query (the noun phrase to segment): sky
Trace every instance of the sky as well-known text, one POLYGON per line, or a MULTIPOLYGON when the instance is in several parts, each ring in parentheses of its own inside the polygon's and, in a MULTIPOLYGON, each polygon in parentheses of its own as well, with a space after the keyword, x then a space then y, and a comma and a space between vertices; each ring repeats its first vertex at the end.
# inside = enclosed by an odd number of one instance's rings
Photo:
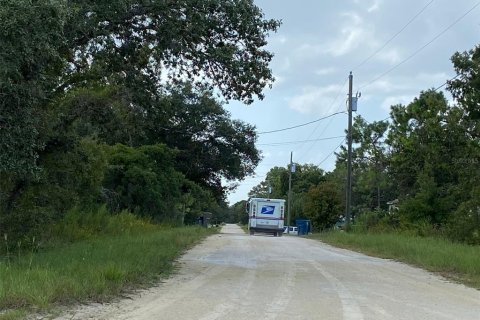
MULTIPOLYGON (((391 104, 409 104, 421 91, 439 87, 456 75, 450 59, 455 52, 468 51, 480 43, 480 2, 476 0, 365 0, 255 0, 256 5, 261 8, 267 18, 282 19, 282 25, 276 33, 270 35, 266 49, 275 54, 271 67, 276 80, 271 89, 265 89, 265 99, 246 106, 239 102, 231 102, 223 106, 230 112, 232 117, 256 126, 258 133, 296 126, 347 110, 348 79, 349 71, 353 72, 353 94, 361 93, 357 113, 370 122, 382 120, 388 117, 391 104)), ((343 142, 348 120, 345 112, 296 129, 260 134, 256 145, 263 157, 253 176, 242 181, 237 189, 229 194, 228 201, 232 204, 248 198, 248 192, 265 178, 266 173, 275 166, 286 167, 293 151, 293 162, 317 165, 326 171, 333 170, 336 158, 334 153, 343 142)))

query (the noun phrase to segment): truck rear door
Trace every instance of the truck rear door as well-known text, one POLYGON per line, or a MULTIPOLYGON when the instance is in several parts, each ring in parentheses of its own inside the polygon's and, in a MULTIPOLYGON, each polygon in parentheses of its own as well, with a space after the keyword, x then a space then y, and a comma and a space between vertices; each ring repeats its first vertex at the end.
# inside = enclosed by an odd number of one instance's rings
POLYGON ((283 228, 283 218, 284 204, 279 202, 265 201, 259 201, 257 207, 257 211, 256 215, 257 221, 256 220, 257 227, 261 227, 275 229, 279 229, 283 228))

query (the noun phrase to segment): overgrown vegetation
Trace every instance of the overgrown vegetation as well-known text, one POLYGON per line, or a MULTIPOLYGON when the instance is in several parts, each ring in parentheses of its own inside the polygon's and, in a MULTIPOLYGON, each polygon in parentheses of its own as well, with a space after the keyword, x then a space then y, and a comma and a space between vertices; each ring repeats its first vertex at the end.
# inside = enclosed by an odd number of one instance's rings
MULTIPOLYGON (((154 281, 169 274, 173 269, 175 260, 183 251, 216 230, 212 228, 190 227, 174 228, 153 224, 125 211, 113 216, 102 206, 98 211, 87 213, 77 210, 72 210, 54 226, 51 234, 56 245, 45 247, 42 243, 32 242, 28 251, 8 251, 0 263, 0 309, 18 309, 44 311, 59 303, 95 301, 104 301, 121 292, 150 284, 154 281)), ((2 241, 4 246, 13 248, 17 245, 6 238, 2 241)))
POLYGON ((46 240, 50 235, 44 232, 70 216, 66 213, 73 209, 86 214, 102 205, 114 216, 124 210, 158 223, 167 223, 173 226, 196 222, 196 217, 203 211, 213 212, 215 221, 224 220, 227 206, 224 199, 231 183, 251 175, 261 156, 255 146, 257 135, 254 127, 230 117, 221 104, 232 98, 250 104, 255 97, 263 98, 263 89, 272 85, 273 77, 269 65, 273 55, 264 49, 269 35, 279 27, 280 21, 265 19, 261 10, 250 1, 237 0, 175 1, 103 0, 98 1, 28 0, 0 0, 0 154, 0 235, 15 244, 46 240), (213 92, 222 93, 218 99, 213 92))

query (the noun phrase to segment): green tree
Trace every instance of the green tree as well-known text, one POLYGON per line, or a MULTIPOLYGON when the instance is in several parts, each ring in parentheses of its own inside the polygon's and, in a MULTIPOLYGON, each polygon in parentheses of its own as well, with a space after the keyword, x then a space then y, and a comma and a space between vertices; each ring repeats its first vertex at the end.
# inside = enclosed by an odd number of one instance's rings
POLYGON ((283 167, 275 167, 270 169, 268 173, 266 174, 266 178, 256 186, 251 189, 249 193, 249 197, 258 197, 269 198, 286 199, 288 191, 288 180, 289 178, 288 169, 283 167), (271 193, 268 192, 271 191, 271 193))
POLYGON ((304 193, 308 191, 312 186, 315 186, 324 181, 325 181, 324 172, 321 168, 312 164, 296 164, 294 173, 292 173, 292 191, 295 193, 304 193))
POLYGON ((189 180, 185 179, 185 180, 181 189, 182 193, 181 202, 178 207, 178 211, 181 212, 183 217, 186 224, 194 224, 197 222, 197 218, 201 212, 209 211, 217 206, 217 203, 215 199, 209 191, 202 188, 195 183, 189 180), (187 219, 186 217, 190 217, 187 219))
POLYGON ((461 52, 456 52, 451 59, 457 75, 454 79, 448 81, 447 88, 452 94, 464 112, 462 119, 465 127, 469 135, 476 140, 480 139, 480 110, 479 106, 480 96, 480 75, 476 71, 480 69, 480 46, 477 45, 474 49, 460 53, 461 52))
MULTIPOLYGON (((354 146, 352 154, 353 166, 353 181, 352 185, 353 193, 354 211, 359 213, 376 209, 386 209, 386 202, 392 200, 390 180, 387 171, 389 158, 386 141, 387 132, 389 125, 387 121, 377 121, 370 123, 366 122, 361 116, 357 116, 354 120, 352 128, 352 139, 354 146)), ((342 149, 339 155, 339 161, 346 162, 347 154, 346 148, 342 146, 342 149)))
POLYGON ((470 199, 462 203, 454 213, 449 218, 447 231, 449 236, 454 240, 469 243, 475 245, 480 245, 480 188, 477 186, 472 189, 470 193, 470 199))
POLYGON ((262 181, 257 185, 252 188, 248 193, 248 197, 265 198, 274 198, 270 192, 271 188, 270 183, 266 181, 262 181))
POLYGON ((178 151, 176 159, 176 168, 183 173, 190 180, 210 190, 217 199, 223 199, 227 190, 222 184, 222 179, 229 181, 240 180, 253 173, 254 169, 260 160, 260 155, 255 146, 257 135, 254 127, 238 120, 232 120, 229 113, 212 96, 209 91, 195 92, 188 86, 174 91, 160 100, 160 104, 152 107, 150 117, 137 126, 144 128, 147 144, 163 143, 178 151))
MULTIPOLYGON (((103 146, 91 138, 83 138, 76 141, 70 141, 69 149, 61 148, 53 150, 39 159, 39 165, 42 169, 35 180, 22 180, 22 192, 16 195, 15 201, 11 203, 12 207, 7 209, 3 207, 0 213, 0 234, 7 234, 12 241, 28 236, 41 236, 46 226, 57 221, 72 207, 87 208, 97 205, 97 201, 101 196, 103 179, 107 164, 107 157, 103 146)), ((8 192, 8 181, 0 180, 0 187, 8 192)), ((11 204, 8 202, 1 205, 11 204)))
POLYGON ((334 184, 330 182, 323 182, 317 186, 313 187, 306 193, 305 198, 304 214, 306 218, 311 219, 314 230, 323 230, 332 227, 338 219, 343 213, 343 208, 340 194, 339 194, 338 190, 334 184))
POLYGON ((407 106, 392 106, 392 118, 393 122, 389 134, 389 142, 392 147, 391 171, 397 185, 400 198, 403 199, 402 212, 413 221, 425 221, 438 226, 445 224, 449 214, 456 209, 465 196, 458 188, 459 171, 455 169, 455 159, 463 154, 466 141, 463 129, 457 124, 458 108, 449 107, 442 93, 437 93, 432 90, 420 93, 420 96, 407 106))
POLYGON ((36 2, 34 6, 30 0, 0 0, 0 97, 0 181, 10 181, 10 187, 3 184, 0 193, 0 200, 10 208, 14 201, 21 193, 28 179, 34 178, 39 171, 37 162, 38 156, 37 151, 42 148, 43 143, 38 137, 39 132, 45 124, 42 112, 42 108, 52 96, 53 89, 57 86, 59 75, 63 68, 61 49, 63 45, 62 35, 65 17, 65 9, 61 2, 53 0, 36 2))
POLYGON ((152 218, 157 221, 163 221, 168 220, 177 221, 182 219, 178 208, 182 205, 181 190, 185 177, 174 169, 174 152, 163 145, 144 146, 137 148, 128 147, 123 145, 114 145, 109 152, 109 166, 105 175, 104 187, 119 201, 110 201, 117 206, 110 209, 119 210, 127 209, 140 215, 152 218))
POLYGON ((235 218, 234 221, 236 222, 244 225, 248 223, 248 214, 246 211, 246 200, 242 200, 234 204, 231 208, 232 211, 235 218))
POLYGON ((106 75, 110 75, 110 80, 139 88, 144 87, 139 94, 144 97, 147 89, 150 95, 155 95, 155 90, 162 82, 162 77, 166 72, 169 83, 177 83, 186 77, 191 81, 203 84, 207 82, 217 87, 225 98, 240 100, 251 103, 255 95, 263 99, 262 89, 274 80, 269 65, 273 55, 262 48, 267 44, 266 39, 270 32, 275 32, 281 23, 276 20, 266 20, 261 10, 250 0, 161 1, 115 0, 101 0, 99 1, 70 1, 68 5, 70 16, 64 31, 71 50, 69 74, 64 80, 63 88, 87 79, 101 79, 106 75))
MULTIPOLYGON (((270 186, 272 191, 271 198, 286 198, 288 196, 289 178, 289 170, 285 167, 275 167, 270 169, 266 176, 265 180, 261 182, 258 186, 254 187, 250 193, 259 195, 266 196, 268 192, 268 187, 270 186)), ((292 192, 300 194, 308 191, 310 187, 315 186, 320 182, 325 180, 324 175, 324 171, 316 166, 311 164, 307 164, 303 165, 299 164, 295 164, 295 173, 292 173, 292 192)))
POLYGON ((448 82, 447 88, 456 100, 456 105, 455 112, 451 112, 450 116, 451 120, 450 123, 456 125, 456 129, 453 133, 457 135, 455 147, 462 150, 457 153, 453 165, 458 173, 459 172, 461 188, 465 190, 474 190, 478 184, 480 177, 480 170, 479 166, 480 160, 480 110, 479 106, 480 96, 480 77, 477 71, 480 67, 480 48, 477 44, 475 48, 467 52, 453 54, 452 61, 458 76, 448 82))
MULTIPOLYGON (((91 88, 92 84, 117 87, 117 102, 124 107, 117 112, 127 120, 129 137, 143 134, 131 120, 149 116, 149 108, 167 92, 169 85, 185 81, 217 87, 226 99, 236 99, 251 103, 254 96, 263 97, 262 90, 274 80, 268 65, 273 55, 264 49, 269 33, 276 31, 280 23, 275 20, 266 20, 258 7, 248 0, 232 0, 220 2, 215 0, 174 2, 156 1, 74 1, 66 2, 52 0, 32 3, 27 0, 2 0, 0 7, 0 39, 2 44, 0 86, 2 97, 0 104, 0 172, 3 181, 11 181, 0 192, 2 203, 14 204, 26 184, 22 179, 38 171, 37 160, 44 144, 38 137, 49 123, 44 114, 52 99, 60 98, 76 88, 91 88)), ((83 106, 79 99, 79 111, 83 106)))

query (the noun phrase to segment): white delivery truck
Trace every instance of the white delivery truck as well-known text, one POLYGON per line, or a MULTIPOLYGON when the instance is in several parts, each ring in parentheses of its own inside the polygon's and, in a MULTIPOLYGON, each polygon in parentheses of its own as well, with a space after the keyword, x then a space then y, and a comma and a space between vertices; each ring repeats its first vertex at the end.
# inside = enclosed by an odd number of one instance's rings
POLYGON ((283 234, 284 226, 285 200, 281 199, 251 198, 247 202, 246 208, 249 218, 248 228, 251 236, 256 232, 271 233, 275 236, 280 236, 283 234))

